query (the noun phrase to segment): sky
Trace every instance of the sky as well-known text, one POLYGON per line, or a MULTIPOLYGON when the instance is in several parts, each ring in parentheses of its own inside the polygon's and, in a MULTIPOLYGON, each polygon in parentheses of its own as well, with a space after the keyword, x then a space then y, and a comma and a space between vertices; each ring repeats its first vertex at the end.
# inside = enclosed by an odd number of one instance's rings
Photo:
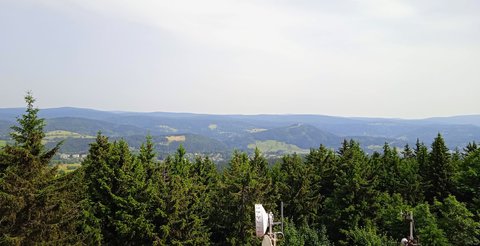
POLYGON ((27 91, 32 91, 40 108, 63 107, 67 106, 109 110, 150 112, 154 111, 223 114, 316 114, 342 116, 417 118, 471 114, 480 114, 480 0, 341 0, 337 1, 315 0, 201 0, 0 0, 0 108, 24 106, 23 97, 27 91))

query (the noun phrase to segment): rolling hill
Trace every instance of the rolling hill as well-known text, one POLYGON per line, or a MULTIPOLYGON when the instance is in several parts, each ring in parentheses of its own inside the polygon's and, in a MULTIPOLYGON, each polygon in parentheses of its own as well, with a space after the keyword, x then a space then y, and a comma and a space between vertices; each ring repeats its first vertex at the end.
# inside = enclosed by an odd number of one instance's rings
MULTIPOLYGON (((40 110, 39 116, 46 118, 46 131, 64 131, 87 136, 95 136, 99 131, 115 140, 123 138, 134 148, 138 148, 148 134, 154 137, 159 152, 173 152, 181 143, 188 151, 201 153, 214 152, 228 152, 234 149, 251 151, 252 146, 262 146, 277 151, 284 149, 287 152, 316 148, 321 144, 333 148, 338 148, 343 139, 356 139, 366 151, 372 151, 387 142, 393 146, 402 147, 407 143, 414 144, 418 138, 425 143, 430 143, 437 133, 441 133, 451 149, 464 147, 470 141, 480 141, 480 115, 457 116, 414 120, 374 118, 353 118, 316 115, 216 115, 154 112, 150 113, 128 112, 111 112, 88 109, 64 107, 40 110)), ((25 109, 17 108, 0 108, 0 140, 9 140, 10 126, 15 123, 15 118, 22 114, 25 109)), ((50 139, 49 142, 64 140, 62 151, 69 152, 85 152, 93 138, 79 138, 72 135, 50 139)))

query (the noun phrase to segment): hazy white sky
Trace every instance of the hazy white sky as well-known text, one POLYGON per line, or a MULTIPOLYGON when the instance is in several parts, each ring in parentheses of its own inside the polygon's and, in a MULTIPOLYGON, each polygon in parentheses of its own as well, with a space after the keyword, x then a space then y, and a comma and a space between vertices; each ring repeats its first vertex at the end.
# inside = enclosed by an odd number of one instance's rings
POLYGON ((27 90, 32 90, 41 108, 66 106, 85 107, 106 110, 186 112, 232 114, 289 113, 414 118, 480 113, 480 0, 347 0, 343 1, 293 0, 238 0, 167 0, 0 0, 0 107, 23 107, 23 96, 27 90))

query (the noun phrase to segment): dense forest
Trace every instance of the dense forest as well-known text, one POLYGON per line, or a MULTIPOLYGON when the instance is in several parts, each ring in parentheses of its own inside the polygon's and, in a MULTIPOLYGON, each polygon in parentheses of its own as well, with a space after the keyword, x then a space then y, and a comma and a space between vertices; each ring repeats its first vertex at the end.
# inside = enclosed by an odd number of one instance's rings
POLYGON ((285 203, 285 236, 280 245, 399 245, 400 239, 407 236, 409 228, 401 213, 413 211, 415 221, 415 235, 422 245, 480 245, 480 148, 473 141, 462 150, 449 151, 440 133, 429 146, 418 140, 415 146, 407 146, 400 151, 385 144, 381 153, 366 154, 355 141, 345 140, 337 151, 322 146, 312 149, 305 156, 287 155, 271 166, 257 149, 253 155, 237 151, 232 154, 227 166, 220 170, 209 157, 199 157, 192 161, 185 158, 186 150, 182 147, 163 161, 158 161, 151 138, 147 136, 138 153, 133 153, 124 140, 110 141, 105 135, 98 134, 80 168, 68 174, 61 174, 50 162, 62 143, 49 150, 43 144, 45 121, 38 117, 38 109, 34 107, 34 99, 29 93, 26 97, 27 107, 25 114, 18 118, 18 125, 12 127, 11 137, 13 141, 0 149, 0 245, 7 245, 204 245, 261 245, 261 240, 255 237, 254 203, 261 203, 269 211, 279 214, 279 202, 285 203))

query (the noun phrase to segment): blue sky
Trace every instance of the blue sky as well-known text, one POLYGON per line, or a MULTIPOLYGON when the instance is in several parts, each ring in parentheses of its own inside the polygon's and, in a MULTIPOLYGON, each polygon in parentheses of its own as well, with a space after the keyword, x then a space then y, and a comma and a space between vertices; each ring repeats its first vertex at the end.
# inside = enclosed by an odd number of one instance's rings
POLYGON ((415 118, 479 113, 480 69, 480 2, 474 0, 400 1, 396 0, 294 1, 257 0, 253 1, 207 0, 201 1, 187 0, 165 1, 138 0, 132 1, 104 0, 0 0, 0 80, 1 86, 0 107, 14 107, 23 106, 22 98, 26 90, 32 90, 41 108, 66 106, 85 107, 106 110, 186 112, 228 114, 299 113, 356 116, 415 118))

